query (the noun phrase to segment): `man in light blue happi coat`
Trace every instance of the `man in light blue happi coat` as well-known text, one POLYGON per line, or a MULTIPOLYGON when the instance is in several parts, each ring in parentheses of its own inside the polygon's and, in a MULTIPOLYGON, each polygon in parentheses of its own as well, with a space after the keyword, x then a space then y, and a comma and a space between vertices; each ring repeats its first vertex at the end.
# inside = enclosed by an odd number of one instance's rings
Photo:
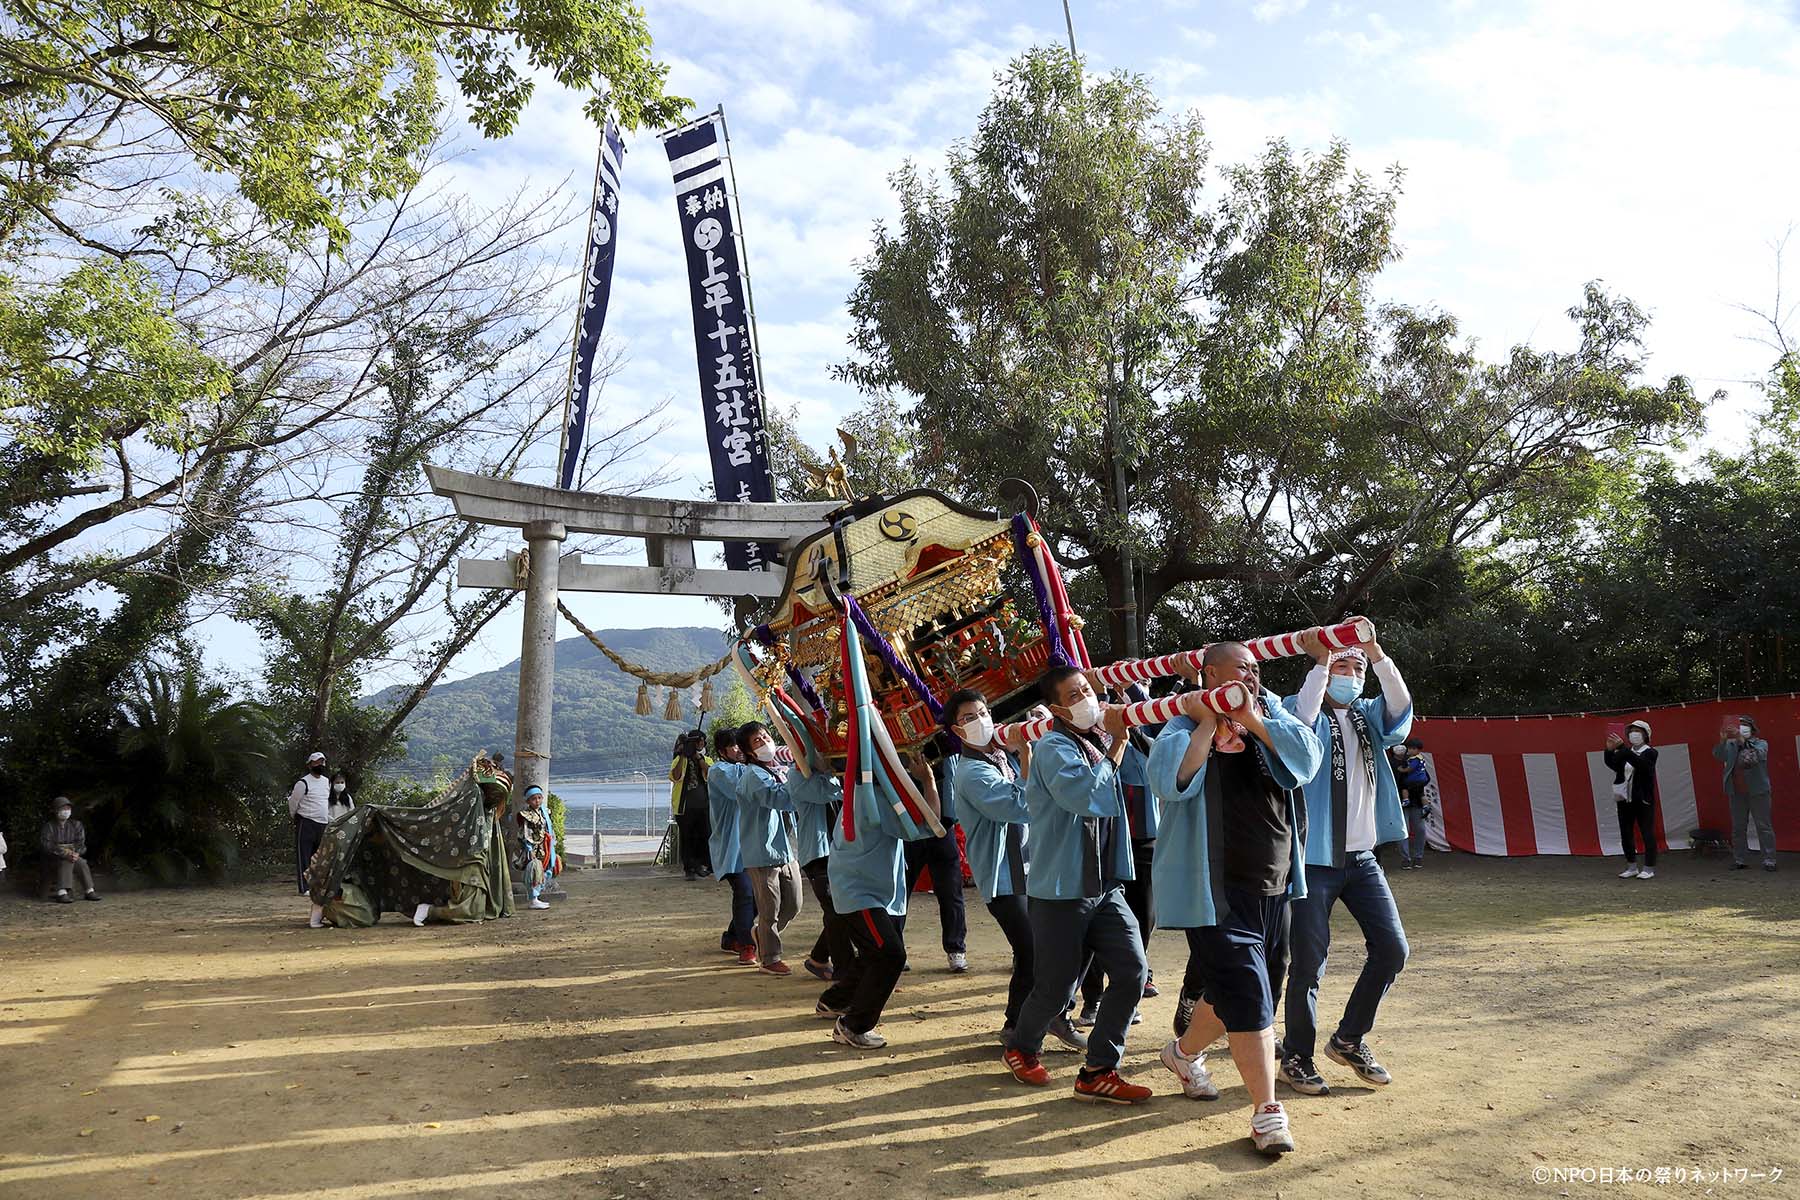
POLYGON ((1315 662, 1299 693, 1282 703, 1314 730, 1325 750, 1321 766, 1303 788, 1310 822, 1306 850, 1309 895, 1292 907, 1292 960, 1286 995, 1282 1078, 1297 1091, 1317 1095, 1329 1092, 1313 1061, 1317 1035, 1317 994, 1330 951, 1330 911, 1340 899, 1359 925, 1367 945, 1367 959, 1324 1053, 1333 1061, 1351 1068, 1366 1083, 1382 1086, 1392 1079, 1363 1040, 1374 1026, 1378 1006, 1408 958, 1409 947, 1389 884, 1374 852, 1378 845, 1404 841, 1406 826, 1388 749, 1404 742, 1413 726, 1411 696, 1393 660, 1374 642, 1364 649, 1329 650, 1316 629, 1301 638, 1315 662), (1360 698, 1371 665, 1380 687, 1380 697, 1360 698))

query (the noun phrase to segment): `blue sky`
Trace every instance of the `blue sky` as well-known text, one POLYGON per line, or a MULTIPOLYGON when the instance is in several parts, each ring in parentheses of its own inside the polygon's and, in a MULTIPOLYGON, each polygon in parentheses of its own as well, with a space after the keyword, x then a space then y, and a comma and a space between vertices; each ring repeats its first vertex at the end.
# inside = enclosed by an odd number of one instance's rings
MULTIPOLYGON (((1246 160, 1276 136, 1313 149, 1341 137, 1371 174, 1397 162, 1407 171, 1397 228, 1406 256, 1382 278, 1384 298, 1448 309, 1492 356, 1519 342, 1568 345, 1566 310, 1596 278, 1652 312, 1651 371, 1690 373, 1703 391, 1728 387, 1734 399, 1714 412, 1709 444, 1738 441, 1757 378, 1772 359, 1740 305, 1769 306, 1775 283, 1773 245, 1800 216, 1800 4, 1740 1, 1582 0, 1382 5, 1302 0, 1073 0, 1077 42, 1091 69, 1142 72, 1171 110, 1198 109, 1206 123, 1216 165, 1246 160)), ((778 406, 797 409, 803 433, 818 444, 858 398, 827 372, 845 354, 845 299, 874 222, 893 211, 885 176, 909 157, 929 167, 973 127, 996 73, 1027 47, 1065 40, 1061 0, 979 4, 934 0, 656 0, 645 7, 674 91, 727 111, 758 313, 765 388, 778 406)), ((601 421, 668 399, 676 422, 644 463, 676 472, 661 495, 698 496, 708 478, 682 262, 666 158, 647 130, 629 139, 608 336, 626 359, 597 406, 601 421)), ((471 130, 455 178, 477 198, 562 183, 586 196, 598 135, 580 115, 580 97, 544 86, 511 138, 482 144, 471 130)), ((718 623, 718 611, 701 601, 588 595, 570 601, 595 628, 718 623)), ((455 677, 500 666, 518 653, 516 608, 455 664, 455 677)), ((229 661, 255 654, 240 636, 227 636, 216 652, 229 661)))

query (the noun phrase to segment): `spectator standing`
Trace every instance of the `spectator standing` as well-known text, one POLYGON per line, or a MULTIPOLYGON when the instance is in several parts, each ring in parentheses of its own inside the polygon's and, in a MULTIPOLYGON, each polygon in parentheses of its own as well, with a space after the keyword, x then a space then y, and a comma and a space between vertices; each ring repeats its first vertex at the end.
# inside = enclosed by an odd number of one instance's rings
POLYGON ((1430 809, 1425 795, 1432 779, 1423 758, 1413 752, 1420 747, 1418 741, 1410 740, 1391 748, 1390 753, 1395 776, 1400 788, 1407 835, 1401 846, 1403 858, 1402 869, 1423 869, 1430 809))
POLYGON ((326 769, 326 757, 321 751, 314 751, 308 756, 307 771, 292 787, 288 801, 291 816, 295 823, 297 879, 298 892, 303 895, 308 893, 306 874, 307 868, 321 841, 325 829, 331 818, 329 807, 330 784, 326 769))
POLYGON ((671 801, 677 823, 684 878, 689 881, 710 877, 713 872, 709 847, 711 824, 709 812, 708 777, 711 765, 705 753, 705 733, 697 729, 684 734, 677 744, 669 775, 672 784, 671 801))
POLYGON ((355 804, 347 785, 347 779, 343 771, 338 771, 332 775, 331 793, 328 802, 329 821, 334 821, 354 810, 355 804))
POLYGON ((1760 737, 1754 718, 1746 714, 1737 718, 1735 725, 1723 730, 1713 755, 1722 763, 1724 789, 1730 805, 1733 831, 1733 869, 1747 869, 1749 821, 1755 821, 1764 871, 1776 871, 1776 841, 1772 821, 1772 789, 1768 769, 1769 743, 1760 737))
POLYGON ((1620 873, 1620 878, 1654 879, 1657 852, 1654 810, 1657 793, 1656 767, 1658 752, 1650 743, 1651 725, 1639 718, 1629 723, 1623 740, 1615 733, 1608 733, 1604 761, 1616 772, 1613 787, 1619 818, 1622 848, 1627 861, 1627 868, 1620 873), (1638 866, 1634 838, 1641 835, 1645 864, 1638 866))

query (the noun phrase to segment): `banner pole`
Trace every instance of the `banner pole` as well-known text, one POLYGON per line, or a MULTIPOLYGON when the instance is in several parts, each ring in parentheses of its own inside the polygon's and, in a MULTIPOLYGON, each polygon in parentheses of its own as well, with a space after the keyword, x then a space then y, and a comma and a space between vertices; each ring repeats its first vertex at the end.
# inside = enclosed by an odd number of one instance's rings
POLYGON ((768 436, 768 383, 760 355, 760 340, 758 335, 752 283, 735 172, 735 164, 722 104, 715 110, 724 143, 724 157, 729 187, 729 196, 734 222, 733 235, 738 244, 739 263, 744 285, 748 336, 757 377, 759 407, 763 414, 763 425, 759 433, 769 465, 772 500, 779 500, 779 492, 775 488, 772 450, 768 436))
MULTIPOLYGON (((573 402, 572 394, 578 365, 582 327, 585 314, 585 288, 593 250, 593 229, 596 210, 599 205, 602 167, 604 162, 607 126, 611 121, 610 114, 602 123, 594 173, 593 187, 588 208, 588 220, 584 234, 584 251, 577 289, 578 302, 575 307, 575 317, 571 339, 568 370, 565 384, 559 449, 556 457, 554 481, 557 486, 562 486, 563 465, 569 449, 570 416, 573 402)), ((572 475, 570 483, 579 482, 572 475)))

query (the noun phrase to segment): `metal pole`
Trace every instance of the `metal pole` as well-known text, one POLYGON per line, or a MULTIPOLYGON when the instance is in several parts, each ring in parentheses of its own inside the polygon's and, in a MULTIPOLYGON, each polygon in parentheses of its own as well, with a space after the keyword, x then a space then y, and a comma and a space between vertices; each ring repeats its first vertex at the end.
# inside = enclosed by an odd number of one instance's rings
POLYGON ((598 826, 598 800, 590 806, 590 820, 594 859, 597 867, 604 867, 601 851, 600 832, 598 826))
MULTIPOLYGON (((715 110, 724 144, 724 159, 729 185, 728 193, 733 215, 734 237, 738 244, 739 264, 744 283, 747 327, 758 385, 758 400, 766 415, 768 382, 760 355, 760 343, 757 335, 754 300, 741 207, 738 202, 734 163, 728 129, 721 105, 715 110)), ((763 433, 764 451, 766 458, 770 449, 765 425, 763 433)), ((771 485, 774 479, 773 462, 770 468, 771 485)), ((780 499, 772 491, 772 499, 780 499)))
MULTIPOLYGON (((571 342, 569 366, 565 386, 561 433, 555 467, 555 483, 560 486, 563 461, 568 449, 569 421, 572 404, 572 392, 576 374, 581 332, 586 305, 586 292, 593 248, 593 229, 594 211, 598 204, 606 137, 605 124, 603 120, 599 147, 597 150, 593 189, 589 206, 589 221, 586 228, 583 261, 578 283, 578 300, 571 342)), ((579 483, 578 479, 571 478, 571 483, 579 483)))
POLYGON ((1070 0, 1063 0, 1063 5, 1068 33, 1069 44, 1072 58, 1077 57, 1075 38, 1073 27, 1072 16, 1070 9, 1070 0))

